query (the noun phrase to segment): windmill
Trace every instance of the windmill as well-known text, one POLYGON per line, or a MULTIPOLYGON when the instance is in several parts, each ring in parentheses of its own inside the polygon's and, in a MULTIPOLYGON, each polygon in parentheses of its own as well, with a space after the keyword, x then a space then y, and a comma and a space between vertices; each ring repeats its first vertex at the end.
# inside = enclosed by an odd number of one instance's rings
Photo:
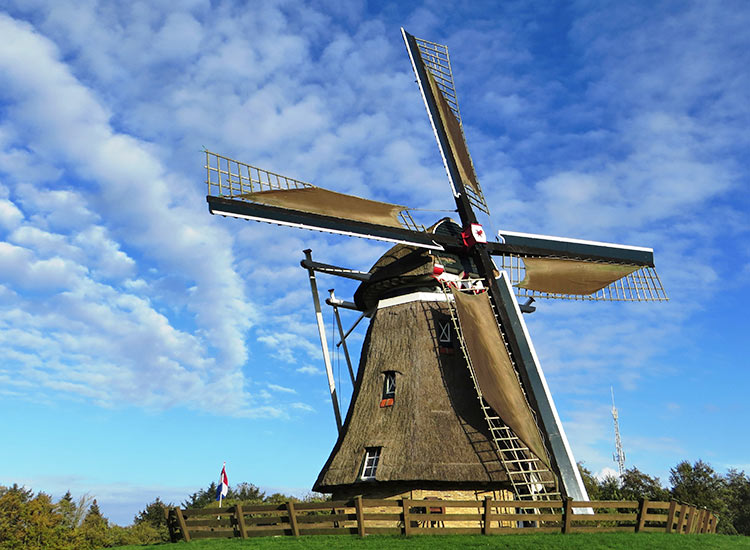
MULTIPOLYGON (((459 218, 458 222, 445 218, 427 228, 416 224, 409 208, 338 193, 206 151, 206 162, 209 211, 213 214, 384 241, 394 244, 368 272, 316 262, 308 249, 301 265, 308 270, 339 438, 313 489, 340 497, 358 494, 382 498, 405 495, 456 498, 508 490, 521 499, 555 500, 565 495, 583 501, 588 498, 522 315, 535 309, 530 303, 539 298, 599 301, 659 301, 667 299, 654 267, 652 249, 500 230, 490 239, 477 219, 477 211, 490 215, 464 136, 447 48, 401 31, 445 167, 459 218), (324 273, 360 281, 353 301, 339 300, 332 292, 328 304, 355 310, 371 319, 356 375, 350 365, 355 390, 344 422, 341 418, 322 320, 315 273, 324 273)), ((340 336, 346 352, 346 334, 339 321, 340 336)))

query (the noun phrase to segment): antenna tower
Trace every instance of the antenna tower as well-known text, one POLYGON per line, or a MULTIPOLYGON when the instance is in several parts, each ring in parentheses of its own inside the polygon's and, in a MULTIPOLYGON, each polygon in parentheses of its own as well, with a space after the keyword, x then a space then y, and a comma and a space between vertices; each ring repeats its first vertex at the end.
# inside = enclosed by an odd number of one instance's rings
POLYGON ((613 455, 613 459, 618 465, 619 475, 621 479, 624 474, 625 470, 625 456, 620 437, 618 418, 618 412, 615 405, 613 388, 611 386, 612 404, 612 408, 611 413, 614 421, 615 439, 616 451, 613 455))

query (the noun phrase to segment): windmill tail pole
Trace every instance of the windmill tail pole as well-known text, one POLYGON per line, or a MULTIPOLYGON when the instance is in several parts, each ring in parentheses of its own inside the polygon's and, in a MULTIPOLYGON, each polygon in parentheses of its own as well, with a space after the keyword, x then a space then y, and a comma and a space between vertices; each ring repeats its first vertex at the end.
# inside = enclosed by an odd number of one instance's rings
MULTIPOLYGON (((335 384, 329 352, 326 339, 324 323, 320 303, 315 274, 313 268, 306 268, 308 272, 318 328, 327 376, 337 428, 340 434, 342 428, 342 424, 335 384)), ((303 251, 308 261, 312 263, 311 249, 307 249, 303 251)))
POLYGON ((343 348, 347 364, 353 386, 355 383, 355 376, 354 374, 351 360, 346 342, 346 338, 339 313, 338 307, 335 303, 334 289, 329 289, 331 304, 333 308, 341 340, 340 344, 343 344, 343 348))

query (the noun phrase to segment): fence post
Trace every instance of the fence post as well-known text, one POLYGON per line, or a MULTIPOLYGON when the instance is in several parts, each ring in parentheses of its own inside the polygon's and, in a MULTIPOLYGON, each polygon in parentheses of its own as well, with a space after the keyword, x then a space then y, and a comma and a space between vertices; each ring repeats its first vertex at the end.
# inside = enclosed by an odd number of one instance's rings
POLYGON ((361 538, 365 536, 365 525, 362 500, 362 495, 357 495, 354 500, 357 523, 358 534, 361 538))
POLYGON ((247 534, 245 525, 244 520, 244 516, 241 504, 238 503, 235 507, 235 518, 237 523, 241 538, 247 538, 247 534))
POLYGON ((169 533, 171 543, 177 542, 175 523, 176 521, 176 514, 174 514, 173 508, 166 508, 165 506, 164 510, 166 523, 169 533))
POLYGON ((705 518, 705 512, 708 511, 704 508, 700 508, 698 512, 695 530, 695 534, 699 534, 703 533, 704 524, 705 518))
POLYGON ((190 542, 190 537, 186 523, 185 519, 180 508, 176 506, 175 511, 180 529, 182 532, 185 542, 190 542))
POLYGON ((711 533, 716 533, 717 526, 719 519, 720 519, 718 515, 714 514, 712 514, 712 522, 711 533))
POLYGON ((707 508, 705 511, 705 517, 704 519, 702 533, 709 533, 709 525, 711 513, 707 508))
POLYGON ((491 519, 490 521, 492 506, 492 497, 485 497, 484 503, 483 518, 483 529, 482 531, 485 536, 491 534, 491 519))
POLYGON ((566 497, 564 504, 563 519, 562 534, 570 534, 572 527, 572 518, 573 514, 572 509, 572 501, 573 501, 571 497, 566 497))
POLYGON ((690 534, 692 533, 695 522, 696 507, 692 506, 689 507, 688 524, 686 528, 686 534, 690 534))
POLYGON ((683 502, 680 505, 680 521, 677 522, 677 533, 682 534, 682 531, 685 526, 685 517, 687 514, 688 505, 683 502))
POLYGON ((693 531, 697 534, 700 534, 701 532, 704 516, 704 509, 696 508, 696 519, 693 531))
POLYGON ((411 503, 411 501, 407 499, 402 499, 402 506, 404 522, 404 528, 403 535, 407 536, 411 535, 411 521, 410 517, 409 510, 411 503))
POLYGON ((293 502, 291 501, 287 501, 286 506, 288 512, 290 524, 293 536, 298 537, 299 535, 299 530, 297 522, 296 514, 293 502))
POLYGON ((677 506, 677 503, 673 498, 670 502, 666 527, 665 530, 666 533, 671 533, 673 529, 674 523, 675 514, 677 506))
POLYGON ((694 530, 696 534, 698 534, 702 533, 703 526, 705 514, 703 513, 707 510, 705 508, 701 509, 700 509, 698 513, 696 522, 696 526, 694 530))
POLYGON ((636 533, 641 531, 645 525, 646 517, 648 506, 649 500, 645 498, 641 498, 639 501, 639 505, 637 517, 637 522, 635 530, 636 533))

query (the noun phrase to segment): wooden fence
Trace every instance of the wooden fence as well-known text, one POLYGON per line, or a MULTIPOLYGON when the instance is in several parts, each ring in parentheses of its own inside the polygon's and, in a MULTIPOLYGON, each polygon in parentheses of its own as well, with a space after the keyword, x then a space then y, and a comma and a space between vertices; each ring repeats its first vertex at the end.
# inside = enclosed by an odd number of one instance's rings
POLYGON ((406 535, 437 534, 519 534, 549 532, 565 533, 603 531, 688 533, 715 533, 718 517, 708 510, 675 501, 581 501, 565 500, 544 502, 483 500, 448 501, 444 500, 379 500, 357 497, 351 500, 308 503, 287 503, 276 505, 238 505, 222 508, 188 509, 172 508, 166 513, 172 541, 206 538, 226 538, 288 535, 292 536, 324 534, 331 535, 402 534, 406 535))

